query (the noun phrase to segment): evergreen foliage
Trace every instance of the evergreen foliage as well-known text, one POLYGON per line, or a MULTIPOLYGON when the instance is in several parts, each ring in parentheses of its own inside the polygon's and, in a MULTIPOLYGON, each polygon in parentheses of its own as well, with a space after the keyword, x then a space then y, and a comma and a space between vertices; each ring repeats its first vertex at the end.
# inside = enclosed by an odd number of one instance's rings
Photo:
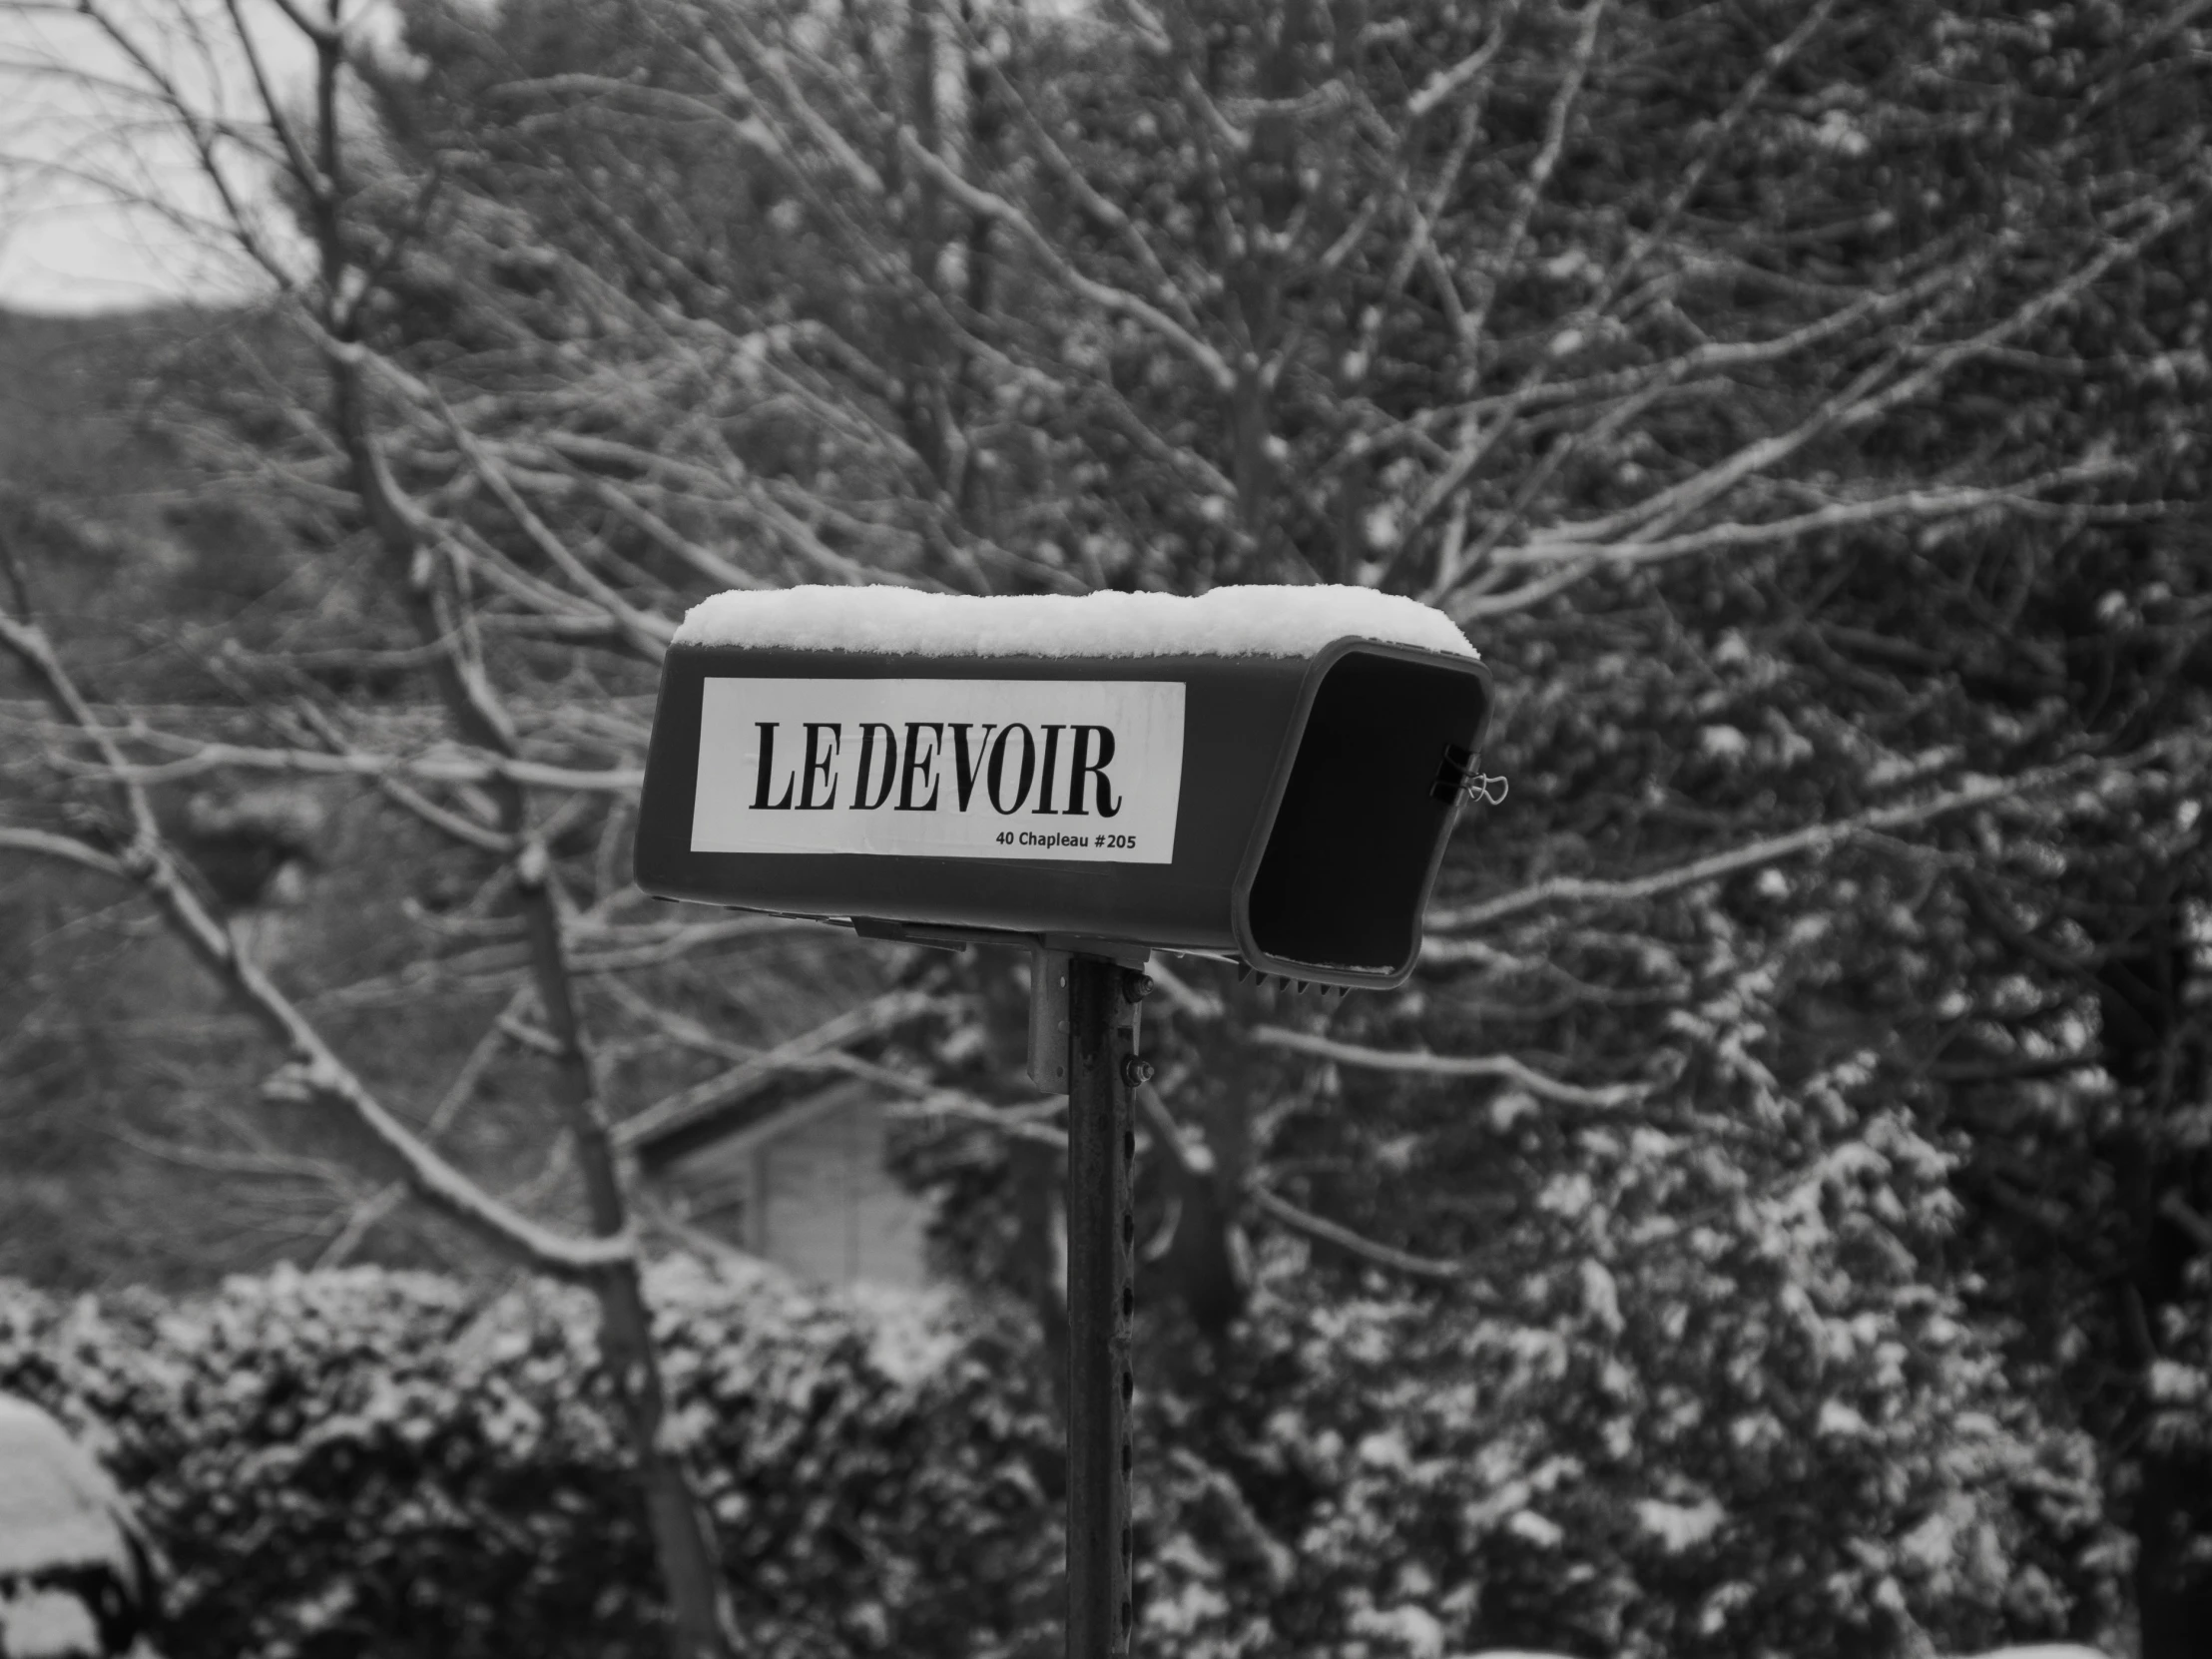
MULTIPOLYGON (((171 1303, 146 1293, 64 1303, 14 1283, 0 1287, 0 1387, 45 1404, 85 1436, 123 1483, 171 1566, 164 1653, 277 1659, 356 1653, 599 1655, 635 1651, 660 1639, 661 1607, 625 1447, 598 1369, 590 1304, 573 1293, 518 1291, 491 1302, 433 1276, 361 1270, 232 1280, 217 1294, 171 1303)), ((905 1310, 875 1316, 804 1296, 770 1272, 674 1262, 653 1278, 659 1340, 676 1406, 671 1418, 715 1516, 749 1654, 983 1653, 1044 1616, 1058 1536, 1033 1471, 1050 1444, 1048 1424, 984 1332, 948 1332, 905 1310)))
MULTIPOLYGON (((1144 1639, 1186 1654, 1358 1652, 1410 1659, 1501 1643, 1620 1654, 1950 1651, 2069 1624, 2094 1632, 2118 1610, 2121 1549, 2100 1511, 2093 1448, 2037 1422, 1967 1326, 1927 1292, 1848 1318, 1824 1314, 1776 1247, 1676 1277, 1673 1299, 1625 1306, 1607 1271, 1585 1260, 1512 1297, 1418 1306, 1381 1292, 1322 1297, 1300 1252, 1267 1252, 1244 1338, 1202 1388, 1186 1377, 1143 1394, 1144 1639)), ((601 1654, 636 1650, 660 1616, 625 1455, 596 1367, 588 1305, 571 1293, 518 1290, 490 1300, 431 1276, 361 1270, 233 1280, 217 1294, 169 1302, 143 1291, 68 1303, 13 1284, 0 1299, 0 1386, 54 1409, 103 1455, 169 1560, 167 1653, 268 1659, 358 1652, 601 1654)), ((769 1271, 674 1260, 651 1280, 675 1428, 716 1519, 747 1652, 796 1656, 1045 1654, 1058 1649, 1056 1433, 1030 1382, 1029 1340, 975 1314, 808 1297, 769 1271)), ((1845 1162, 1778 1206, 1802 1237, 1856 1211, 1872 1157, 1845 1162)), ((1562 1226, 1587 1227, 1618 1200, 1608 1191, 1554 1202, 1562 1226)), ((1938 1176, 1925 1149, 1892 1140, 1888 1156, 1938 1176)))

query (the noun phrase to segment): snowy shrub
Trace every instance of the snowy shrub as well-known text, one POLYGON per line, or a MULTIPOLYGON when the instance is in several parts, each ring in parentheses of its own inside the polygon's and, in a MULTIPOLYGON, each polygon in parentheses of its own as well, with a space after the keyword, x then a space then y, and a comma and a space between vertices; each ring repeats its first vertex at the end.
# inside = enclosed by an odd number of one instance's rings
MULTIPOLYGON (((141 1294, 62 1305, 20 1286, 0 1285, 0 1387, 43 1402, 88 1439, 121 1479, 170 1559, 171 1659, 286 1659, 366 1652, 447 1656, 632 1654, 656 1647, 659 1592, 622 1445, 591 1365, 592 1308, 574 1293, 528 1290, 483 1305, 437 1278, 362 1270, 231 1281, 217 1296, 169 1307, 141 1294)), ((777 1279, 672 1262, 651 1280, 679 1434, 715 1511, 747 1653, 772 1656, 1004 1652, 1052 1609, 1059 1531, 1032 1469, 1051 1450, 1050 1430, 988 1335, 812 1299, 777 1279)))
MULTIPOLYGON (((1891 1193, 1938 1216, 1941 1167, 1895 1122, 1880 1120, 1812 1174, 1664 1237, 1647 1186, 1675 1165, 1595 1143, 1527 1236, 1532 1271, 1494 1287, 1424 1291, 1327 1273, 1284 1240, 1261 1250, 1254 1301, 1234 1341, 1205 1361, 1163 1307, 1145 1322, 1137 1493, 1143 1645, 1181 1659, 1439 1659, 1498 1645, 1664 1659, 1788 1652, 1883 1656, 1968 1650, 2006 1636, 2106 1636, 2122 1572, 2088 1443, 2043 1424, 1957 1312, 1909 1273, 1836 1272, 1862 1206, 1891 1193)), ((592 1308, 574 1293, 530 1289, 483 1303, 443 1279, 365 1271, 234 1281, 216 1296, 172 1305, 136 1293, 70 1304, 0 1284, 0 1386, 46 1403, 98 1450, 132 1494, 173 1563, 171 1659, 639 1654, 657 1646, 659 1592, 621 1444, 591 1366, 592 1308)), ((650 1281, 678 1438, 713 1509, 749 1657, 1042 1659, 1059 1651, 1061 1537, 1055 1430, 1035 1394, 1036 1354, 976 1313, 915 1313, 809 1297, 772 1275, 672 1261, 650 1281)))
POLYGON ((1152 1476, 1140 1492, 1149 1645, 1186 1659, 1308 1653, 1342 1659, 1442 1659, 1499 1647, 1643 1658, 1816 1653, 1870 1658, 1970 1651, 2013 1637, 2111 1636, 2127 1560, 2104 1513, 2100 1466, 2087 1439, 2040 1423, 1985 1352, 1923 1290, 1890 1311, 1829 1315, 1781 1263, 1717 1262, 1704 1295, 1591 1294, 1596 1275, 1569 1264, 1549 1286, 1525 1282, 1503 1308, 1469 1298, 1326 1297, 1297 1250, 1264 1251, 1249 1337, 1219 1392, 1252 1405, 1199 1414, 1156 1396, 1144 1428, 1152 1476))

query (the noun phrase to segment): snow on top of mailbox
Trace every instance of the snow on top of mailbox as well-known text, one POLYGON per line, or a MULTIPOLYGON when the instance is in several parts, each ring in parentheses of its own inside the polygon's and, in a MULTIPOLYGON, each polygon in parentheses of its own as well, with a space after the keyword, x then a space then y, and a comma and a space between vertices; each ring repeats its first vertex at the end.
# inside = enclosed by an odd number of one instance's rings
POLYGON ((693 606, 673 639, 675 644, 947 656, 1117 657, 1168 655, 1304 657, 1344 637, 1394 643, 1471 658, 1478 655, 1446 615, 1415 600, 1355 586, 1231 586, 1193 598, 1154 593, 1101 592, 1080 596, 965 596, 885 586, 843 587, 817 585, 777 591, 729 591, 693 606))

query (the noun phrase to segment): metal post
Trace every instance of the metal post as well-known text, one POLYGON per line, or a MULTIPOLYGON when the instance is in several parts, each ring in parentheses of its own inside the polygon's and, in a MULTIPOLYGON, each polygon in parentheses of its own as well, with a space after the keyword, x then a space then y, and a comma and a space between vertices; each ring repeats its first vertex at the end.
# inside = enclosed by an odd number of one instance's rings
POLYGON ((1133 1542, 1129 1498, 1131 1463, 1128 1414, 1134 1387, 1129 1351, 1134 1304, 1134 1220, 1131 1208, 1132 1091, 1151 1071, 1136 1055, 1137 1005, 1151 985, 1142 974, 1099 958, 1077 955, 1070 966, 1069 1158, 1066 1195, 1069 1341, 1067 1530, 1068 1576, 1066 1659, 1128 1659, 1133 1647, 1133 1542))

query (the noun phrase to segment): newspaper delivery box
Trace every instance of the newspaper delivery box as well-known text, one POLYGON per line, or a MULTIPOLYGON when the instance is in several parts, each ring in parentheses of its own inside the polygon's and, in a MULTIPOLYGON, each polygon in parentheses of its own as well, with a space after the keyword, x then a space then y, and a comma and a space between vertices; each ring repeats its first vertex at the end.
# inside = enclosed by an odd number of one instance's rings
POLYGON ((637 832, 637 881, 655 895, 850 923, 863 933, 945 943, 993 939, 1109 954, 1115 946, 1231 956, 1262 972, 1334 986, 1394 986, 1412 970, 1423 908, 1482 745, 1491 702, 1490 674, 1447 617, 1415 601, 1352 587, 1228 587, 1194 599, 1152 594, 976 598, 888 588, 818 588, 720 594, 691 611, 665 659, 637 832))

